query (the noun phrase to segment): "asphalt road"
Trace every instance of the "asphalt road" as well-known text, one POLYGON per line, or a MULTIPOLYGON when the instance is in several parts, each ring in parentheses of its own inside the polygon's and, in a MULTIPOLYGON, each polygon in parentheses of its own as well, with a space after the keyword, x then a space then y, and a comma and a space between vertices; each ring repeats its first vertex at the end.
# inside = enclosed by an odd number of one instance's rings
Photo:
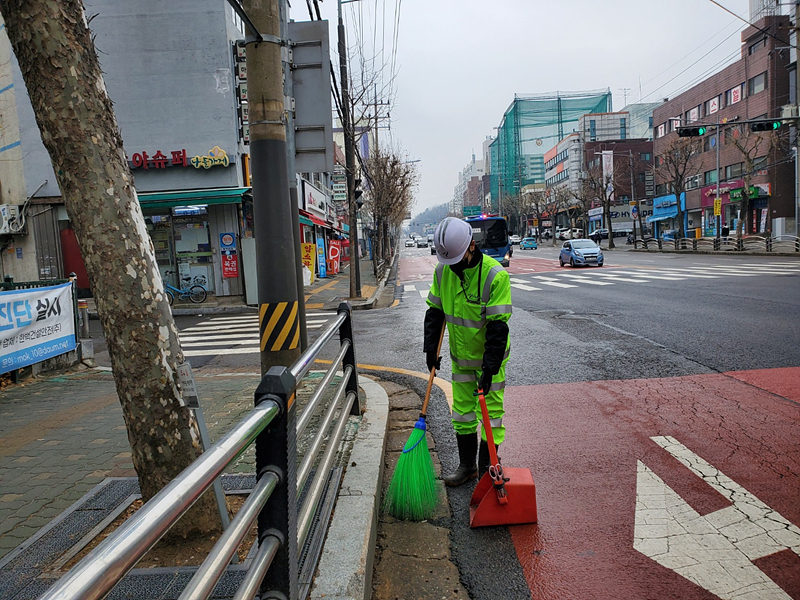
MULTIPOLYGON (((510 324, 512 350, 507 372, 506 403, 507 441, 500 448, 504 465, 531 470, 536 484, 538 524, 470 530, 467 516, 472 485, 449 491, 452 518, 437 523, 451 530, 451 553, 470 596, 477 599, 734 598, 738 600, 800 598, 800 380, 800 259, 781 257, 683 255, 630 252, 623 242, 617 250, 607 251, 604 267, 559 268, 557 247, 545 246, 533 251, 515 250, 510 268, 514 311, 510 324)), ((435 259, 428 249, 402 248, 395 307, 353 313, 358 363, 423 372, 422 325, 435 259)), ((192 367, 257 373, 260 356, 235 336, 258 336, 254 316, 176 318, 192 367)), ((455 468, 457 461, 449 407, 443 394, 433 395, 428 420, 445 473, 455 468)), ((318 314, 312 336, 323 327, 327 315, 318 314)), ((449 361, 444 360, 441 378, 450 378, 449 361)))
MULTIPOLYGON (((449 491, 453 520, 442 524, 450 528, 453 555, 472 598, 800 598, 800 451, 797 446, 800 424, 800 261, 790 258, 629 253, 624 246, 606 253, 605 267, 559 268, 557 247, 515 252, 510 269, 514 312, 511 322, 512 353, 507 372, 506 405, 507 442, 500 449, 505 465, 531 469, 537 486, 539 524, 474 530, 468 527, 467 508, 471 487, 449 491)), ((423 371, 422 322, 435 259, 427 249, 403 248, 398 282, 403 286, 398 307, 356 314, 358 361, 423 371)), ((445 472, 457 465, 448 408, 440 396, 431 407, 429 422, 445 472)), ((449 366, 445 364, 441 376, 449 378, 449 366)))

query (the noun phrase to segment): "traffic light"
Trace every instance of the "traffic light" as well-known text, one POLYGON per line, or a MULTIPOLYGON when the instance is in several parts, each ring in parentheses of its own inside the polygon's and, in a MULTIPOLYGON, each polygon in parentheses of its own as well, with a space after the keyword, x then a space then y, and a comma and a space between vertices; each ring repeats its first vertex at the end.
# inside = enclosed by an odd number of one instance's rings
POLYGON ((359 178, 354 179, 354 199, 356 203, 357 208, 360 209, 363 205, 363 200, 360 200, 361 195, 363 194, 363 190, 359 189, 363 181, 359 178))
POLYGON ((766 120, 762 121, 756 121, 750 123, 750 127, 751 131, 755 132, 760 131, 773 131, 779 129, 782 123, 781 121, 777 120, 766 120))
POLYGON ((696 137, 705 135, 707 129, 703 126, 696 126, 692 127, 678 127, 677 132, 679 137, 696 137))

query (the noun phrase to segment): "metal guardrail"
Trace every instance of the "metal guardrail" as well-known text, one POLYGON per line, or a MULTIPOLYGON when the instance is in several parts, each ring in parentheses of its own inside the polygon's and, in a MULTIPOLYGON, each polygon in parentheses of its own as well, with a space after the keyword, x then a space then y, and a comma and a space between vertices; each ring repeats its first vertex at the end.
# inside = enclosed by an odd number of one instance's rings
POLYGON ((341 303, 336 317, 292 367, 271 367, 255 391, 255 408, 227 434, 207 450, 112 534, 87 555, 42 596, 40 600, 100 600, 113 588, 201 496, 232 461, 255 441, 257 484, 180 596, 180 600, 209 599, 248 530, 258 518, 258 551, 235 595, 234 600, 251 600, 259 591, 263 597, 297 597, 298 579, 298 552, 308 537, 315 511, 342 438, 349 415, 362 413, 359 401, 352 327, 352 309, 348 303, 341 303), (338 332, 341 349, 298 419, 295 399, 298 381, 306 374, 324 346, 338 332), (300 466, 296 470, 296 441, 320 405, 320 401, 341 365, 343 376, 322 419, 317 433, 300 466), (321 451, 316 472, 309 485, 307 480, 321 451), (305 498, 298 510, 297 503, 299 492, 305 488, 305 498), (333 430, 324 449, 323 444, 332 425, 333 430))
POLYGON ((693 238, 680 238, 672 240, 665 240, 658 238, 635 238, 634 243, 634 249, 656 250, 719 251, 746 252, 763 252, 800 253, 800 238, 795 236, 787 235, 772 237, 753 235, 747 235, 739 238, 732 236, 717 238, 713 237, 693 238))

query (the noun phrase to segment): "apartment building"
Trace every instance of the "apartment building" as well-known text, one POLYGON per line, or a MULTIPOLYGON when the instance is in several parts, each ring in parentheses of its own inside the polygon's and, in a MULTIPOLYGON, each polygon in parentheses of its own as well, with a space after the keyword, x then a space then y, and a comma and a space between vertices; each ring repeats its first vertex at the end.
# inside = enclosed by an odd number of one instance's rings
MULTIPOLYGON (((775 235, 794 229, 795 199, 792 152, 787 141, 789 128, 784 126, 775 134, 750 132, 749 120, 780 117, 782 107, 794 101, 790 96, 790 83, 795 74, 790 70, 789 17, 784 15, 767 15, 741 32, 741 56, 736 62, 654 109, 654 151, 656 158, 656 203, 672 198, 669 182, 659 168, 663 163, 663 157, 678 138, 676 128, 688 125, 703 125, 708 128, 702 139, 702 148, 692 161, 689 180, 686 186, 684 225, 688 232, 709 236, 716 235, 714 201, 719 193, 722 208, 721 224, 733 230, 741 217, 745 233, 768 233, 775 235), (745 175, 750 179, 750 200, 747 214, 741 214, 741 201, 745 175), (754 158, 752 171, 748 171, 746 158, 738 144, 754 158)), ((674 216, 678 206, 673 202, 674 216)))

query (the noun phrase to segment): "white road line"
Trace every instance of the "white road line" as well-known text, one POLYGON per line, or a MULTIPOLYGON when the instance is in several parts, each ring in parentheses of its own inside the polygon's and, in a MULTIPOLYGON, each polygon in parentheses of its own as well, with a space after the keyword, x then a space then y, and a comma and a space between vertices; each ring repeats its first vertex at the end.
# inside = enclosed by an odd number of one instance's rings
POLYGON ((407 291, 417 291, 415 285, 410 285, 404 284, 404 290, 407 291))
POLYGON ((610 273, 597 273, 596 276, 605 278, 613 281, 617 281, 631 283, 643 283, 648 281, 644 279, 634 279, 616 276, 610 273))
POLYGON ((574 285, 562 283, 552 278, 540 276, 536 276, 537 281, 535 283, 551 286, 552 287, 567 288, 578 287, 574 285))
POLYGON ((522 284, 528 284, 529 282, 530 281, 514 277, 511 277, 510 280, 512 282, 522 284))
POLYGON ((429 291, 430 290, 418 290, 419 295, 424 299, 426 299, 428 295, 429 291))
MULTIPOLYGON (((224 352, 225 355, 238 354, 260 354, 260 347, 256 345, 254 346, 247 346, 225 349, 224 352)), ((190 357, 193 356, 221 355, 223 353, 214 352, 213 350, 209 351, 197 350, 188 350, 184 352, 184 356, 190 357)))
POLYGON ((542 289, 523 284, 515 283, 510 285, 512 286, 511 287, 519 289, 526 291, 539 291, 542 289))
POLYGON ((633 548, 722 599, 788 600, 789 596, 755 564, 755 560, 789 549, 800 556, 800 529, 727 475, 690 450, 675 438, 658 436, 650 438, 707 485, 732 504, 711 513, 700 514, 641 461, 637 461, 637 488, 633 548))
POLYGON ((602 286, 609 285, 614 285, 614 282, 595 281, 584 276, 579 275, 563 274, 562 276, 578 282, 593 285, 598 285, 602 286))
POLYGON ((224 316, 212 317, 208 316, 209 320, 221 322, 236 321, 241 320, 258 319, 258 314, 254 312, 251 314, 242 315, 234 316, 224 316))
POLYGON ((313 324, 326 323, 330 320, 328 319, 317 319, 311 320, 307 319, 306 322, 308 324, 313 324))
POLYGON ((644 273, 632 271, 615 270, 613 274, 620 273, 618 274, 629 275, 650 279, 668 280, 675 281, 679 281, 683 279, 682 277, 674 276, 652 275, 648 273, 644 273))
POLYGON ((745 266, 719 265, 720 266, 692 267, 687 267, 688 269, 695 270, 710 271, 708 270, 730 273, 784 273, 791 273, 796 271, 785 268, 765 266, 761 267, 745 266))
POLYGON ((181 338, 181 343, 184 348, 194 348, 208 346, 236 346, 246 344, 258 343, 259 339, 257 336, 253 337, 242 338, 234 340, 230 339, 226 340, 210 340, 207 338, 181 338))
POLYGON ((691 273, 704 274, 714 274, 726 276, 743 277, 750 277, 759 276, 759 273, 740 273, 725 271, 718 269, 706 268, 708 269, 703 269, 688 267, 691 273))
POLYGON ((720 278, 716 275, 707 275, 692 273, 688 273, 681 271, 677 269, 662 269, 660 272, 670 275, 680 275, 684 277, 695 278, 720 278))
POLYGON ((254 323, 253 325, 248 327, 244 326, 230 327, 191 327, 179 331, 182 333, 212 334, 215 333, 223 334, 238 333, 246 333, 258 328, 258 324, 254 323))

